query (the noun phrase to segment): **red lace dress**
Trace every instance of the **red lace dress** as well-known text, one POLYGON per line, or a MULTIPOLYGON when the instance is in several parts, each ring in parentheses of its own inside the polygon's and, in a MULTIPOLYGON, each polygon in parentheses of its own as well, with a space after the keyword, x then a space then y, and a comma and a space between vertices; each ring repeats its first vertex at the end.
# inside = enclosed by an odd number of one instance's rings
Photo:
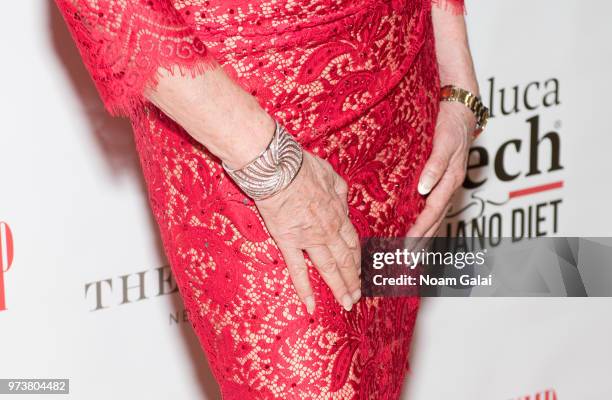
MULTIPOLYGON (((329 161, 349 185, 350 217, 361 237, 404 235, 425 203, 416 190, 418 175, 429 154, 438 106, 439 81, 431 18, 431 0, 56 0, 109 112, 130 117, 153 212, 162 237, 164 248, 192 323, 225 399, 398 399, 408 367, 409 348, 419 302, 417 297, 393 298, 362 298, 349 313, 340 308, 307 257, 317 304, 314 316, 308 314, 294 291, 283 260, 254 205, 225 174, 218 160, 172 121, 142 97, 143 87, 155 84, 157 68, 179 64, 185 73, 203 73, 213 58, 274 117, 283 123, 307 150, 329 161)), ((464 12, 462 0, 441 1, 435 6, 450 6, 454 12, 464 12)))

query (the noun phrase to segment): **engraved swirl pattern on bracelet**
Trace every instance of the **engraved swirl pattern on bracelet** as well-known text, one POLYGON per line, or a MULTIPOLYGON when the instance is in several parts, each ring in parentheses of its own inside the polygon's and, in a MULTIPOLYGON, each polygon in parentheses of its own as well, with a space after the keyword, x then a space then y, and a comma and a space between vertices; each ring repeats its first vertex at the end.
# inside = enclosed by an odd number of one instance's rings
POLYGON ((276 121, 276 127, 272 140, 266 149, 256 158, 245 166, 239 169, 233 169, 226 164, 222 163, 224 169, 241 189, 250 197, 255 200, 261 200, 270 197, 286 187, 291 183, 299 171, 303 158, 303 152, 301 147, 294 137, 288 133, 283 125, 276 121))

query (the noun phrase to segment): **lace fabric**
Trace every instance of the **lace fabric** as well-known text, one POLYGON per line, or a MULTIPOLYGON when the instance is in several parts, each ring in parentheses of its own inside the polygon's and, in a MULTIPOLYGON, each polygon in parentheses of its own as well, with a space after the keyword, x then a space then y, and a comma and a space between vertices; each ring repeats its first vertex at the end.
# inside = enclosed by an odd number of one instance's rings
POLYGON ((410 0, 219 0, 57 0, 107 108, 114 113, 130 116, 151 206, 165 250, 191 322, 225 399, 398 399, 408 367, 409 348, 420 298, 362 298, 350 312, 343 311, 306 256, 317 305, 314 316, 309 316, 293 289, 283 260, 255 206, 226 175, 217 159, 141 95, 144 87, 155 84, 157 68, 178 64, 184 73, 202 73, 216 62, 292 133, 305 149, 328 160, 349 185, 348 201, 350 217, 361 238, 372 236, 404 236, 425 204, 416 190, 418 176, 429 154, 438 106, 439 81, 431 15, 432 3, 463 13, 462 1, 410 0))
MULTIPOLYGON (((81 53, 84 62, 108 111, 113 115, 132 115, 142 110, 146 102, 142 95, 146 86, 156 86, 158 69, 178 66, 182 73, 197 75, 216 65, 216 56, 211 49, 237 57, 258 48, 287 46, 298 42, 314 44, 317 29, 355 13, 376 2, 365 0, 287 0, 281 3, 252 1, 152 0, 55 0, 66 21, 81 53)), ((457 13, 465 13, 464 0, 421 0, 457 13)), ((397 6, 407 0, 388 0, 397 6)), ((339 54, 343 48, 337 48, 330 55, 339 54)))

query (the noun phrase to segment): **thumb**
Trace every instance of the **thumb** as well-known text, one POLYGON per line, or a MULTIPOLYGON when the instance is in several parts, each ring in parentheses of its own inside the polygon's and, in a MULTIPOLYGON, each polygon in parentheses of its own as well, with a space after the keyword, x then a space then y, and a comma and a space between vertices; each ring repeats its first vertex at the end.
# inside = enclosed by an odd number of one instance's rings
POLYGON ((432 152, 421 173, 417 190, 422 195, 428 194, 441 178, 447 169, 450 161, 451 156, 446 149, 446 146, 442 146, 434 141, 434 144, 432 152))

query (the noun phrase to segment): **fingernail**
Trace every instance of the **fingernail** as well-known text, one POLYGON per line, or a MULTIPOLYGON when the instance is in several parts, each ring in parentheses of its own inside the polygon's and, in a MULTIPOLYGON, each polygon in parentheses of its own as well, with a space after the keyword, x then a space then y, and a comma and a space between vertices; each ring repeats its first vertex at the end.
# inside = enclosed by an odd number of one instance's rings
POLYGON ((305 305, 308 313, 312 315, 314 313, 315 305, 314 299, 312 295, 308 295, 304 300, 305 305))
POLYGON ((350 311, 353 305, 353 302, 351 296, 348 295, 350 294, 345 294, 342 298, 342 305, 346 311, 350 311))
POLYGON ((355 303, 360 299, 361 295, 361 290, 358 288, 353 292, 351 296, 354 303, 355 303))
POLYGON ((427 173, 422 176, 417 188, 418 192, 422 195, 425 195, 429 193, 434 183, 434 179, 433 178, 430 174, 427 173))

